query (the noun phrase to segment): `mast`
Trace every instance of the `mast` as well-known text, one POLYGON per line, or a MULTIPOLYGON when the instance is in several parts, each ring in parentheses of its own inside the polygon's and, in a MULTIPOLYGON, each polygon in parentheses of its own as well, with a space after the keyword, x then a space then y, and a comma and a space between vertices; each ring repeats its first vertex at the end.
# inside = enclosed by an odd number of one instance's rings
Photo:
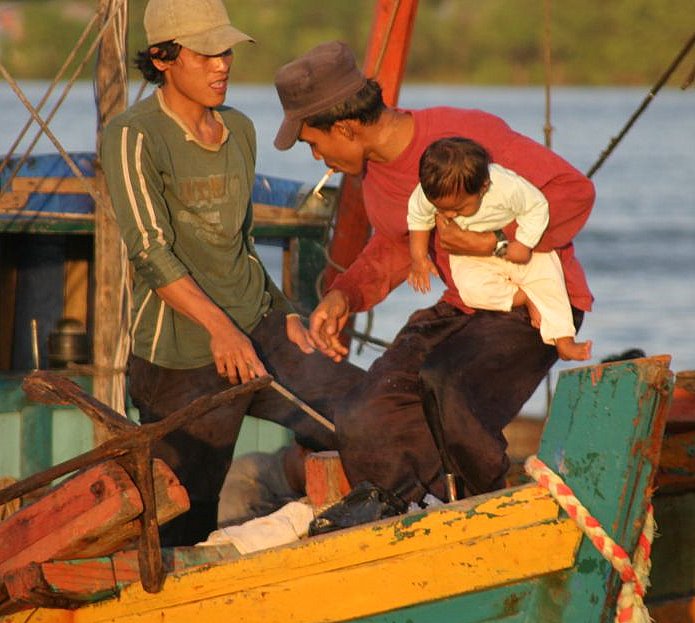
MULTIPOLYGON (((95 180, 100 199, 95 207, 94 265, 95 270, 94 325, 94 346, 93 350, 95 371, 93 393, 100 400, 115 410, 124 413, 125 377, 123 370, 127 350, 126 303, 125 297, 127 272, 120 235, 115 221, 103 171, 97 158, 95 180)), ((95 86, 97 101, 97 156, 100 150, 103 129, 108 121, 127 107, 128 100, 127 89, 127 0, 99 0, 98 11, 102 25, 111 20, 101 40, 95 78, 95 86)))
MULTIPOLYGON (((366 75, 377 80, 382 88, 384 99, 387 105, 396 105, 408 54, 413 26, 417 12, 418 0, 377 0, 363 68, 366 75)), ((371 229, 365 212, 360 178, 356 176, 344 175, 340 190, 335 229, 329 249, 329 256, 334 264, 346 268, 352 263, 368 241, 371 229)), ((324 288, 330 285, 338 273, 330 264, 326 268, 324 288)))

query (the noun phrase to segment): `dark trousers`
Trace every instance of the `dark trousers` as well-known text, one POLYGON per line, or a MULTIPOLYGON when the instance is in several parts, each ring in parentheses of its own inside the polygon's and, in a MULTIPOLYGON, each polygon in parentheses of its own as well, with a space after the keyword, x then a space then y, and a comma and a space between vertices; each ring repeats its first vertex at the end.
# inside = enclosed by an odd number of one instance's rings
MULTIPOLYGON (((557 359, 556 348, 543 344, 538 330, 532 327, 525 308, 515 308, 510 313, 480 311, 468 316, 447 303, 441 302, 434 306, 414 313, 384 355, 373 364, 346 411, 341 413, 336 422, 341 456, 348 478, 354 484, 365 479, 396 492, 409 501, 419 501, 427 491, 443 498, 442 462, 427 419, 439 420, 443 433, 444 450, 455 473, 464 483, 467 494, 477 494, 501 488, 509 466, 503 429, 517 414, 557 359)), ((574 309, 575 326, 580 324, 584 313, 574 309)))
MULTIPOLYGON (((189 545, 205 539, 211 531, 217 529, 217 507, 220 491, 231 462, 235 445, 244 414, 278 423, 294 431, 299 442, 313 449, 336 449, 335 435, 311 418, 269 386, 253 394, 245 395, 200 417, 167 436, 155 445, 154 454, 169 465, 187 490, 191 501, 191 510, 162 527, 161 536, 163 545, 189 545)), ((334 419, 336 410, 365 375, 363 370, 346 362, 336 364, 317 352, 307 356, 286 338, 284 313, 270 312, 250 335, 259 357, 274 378, 330 420, 334 419)), ((158 421, 201 396, 230 388, 229 380, 219 376, 213 364, 200 368, 179 370, 160 367, 137 357, 131 357, 129 368, 129 390, 133 403, 139 410, 142 424, 158 421)))

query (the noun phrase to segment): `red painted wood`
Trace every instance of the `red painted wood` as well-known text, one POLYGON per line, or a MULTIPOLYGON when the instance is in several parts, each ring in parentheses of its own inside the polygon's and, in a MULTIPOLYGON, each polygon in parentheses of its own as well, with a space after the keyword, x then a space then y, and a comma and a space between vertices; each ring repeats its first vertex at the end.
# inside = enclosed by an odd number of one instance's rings
POLYGON ((114 462, 106 462, 80 473, 62 484, 34 503, 22 509, 0 525, 0 577, 8 571, 35 561, 42 561, 57 557, 80 542, 87 543, 107 531, 136 517, 142 510, 142 504, 139 494, 124 469, 114 462))
MULTIPOLYGON (((384 98, 387 104, 393 105, 397 103, 401 82, 405 69, 412 31, 418 4, 418 0, 379 0, 376 5, 363 68, 367 76, 377 79, 382 87, 384 98)), ((335 263, 344 268, 349 267, 365 245, 370 235, 370 227, 365 213, 359 178, 345 175, 341 185, 335 230, 329 249, 329 255, 335 263)), ((324 288, 331 284, 338 273, 333 267, 327 265, 324 281, 324 288)))
MULTIPOLYGON (((76 604, 93 602, 115 594, 126 585, 140 581, 138 550, 119 551, 108 557, 63 561, 49 561, 41 563, 33 563, 8 573, 5 577, 6 599, 0 598, 0 614, 13 612, 43 604, 48 607, 70 607, 76 604)), ((167 548, 163 552, 163 564, 166 571, 171 572, 238 558, 240 554, 232 544, 219 546, 167 548)))
POLYGON ((321 507, 336 502, 350 491, 350 485, 344 471, 337 451, 325 451, 309 454, 305 460, 306 488, 307 496, 312 506, 321 507))
MULTIPOLYGON (((143 505, 139 492, 123 468, 113 460, 87 469, 61 484, 34 503, 22 509, 0 525, 0 579, 9 571, 34 562, 41 562, 51 559, 95 556, 113 552, 138 536, 140 529, 137 517, 142 513, 143 505)), ((164 523, 188 509, 188 496, 168 466, 160 460, 155 460, 153 469, 159 522, 164 523)))

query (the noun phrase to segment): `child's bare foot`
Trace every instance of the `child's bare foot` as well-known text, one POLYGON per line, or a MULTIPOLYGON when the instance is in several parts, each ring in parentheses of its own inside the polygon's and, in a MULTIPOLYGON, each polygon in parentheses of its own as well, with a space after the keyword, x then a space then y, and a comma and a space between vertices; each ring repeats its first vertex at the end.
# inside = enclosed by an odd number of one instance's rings
POLYGON ((559 357, 563 360, 574 360, 581 361, 590 359, 591 355, 592 341, 580 342, 575 342, 573 337, 556 338, 556 346, 559 357))

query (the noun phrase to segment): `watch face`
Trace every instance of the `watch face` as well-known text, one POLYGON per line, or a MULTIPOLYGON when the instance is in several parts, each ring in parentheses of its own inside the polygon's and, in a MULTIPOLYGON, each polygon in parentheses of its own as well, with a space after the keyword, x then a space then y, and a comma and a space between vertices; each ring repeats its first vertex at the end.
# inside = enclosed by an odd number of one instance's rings
POLYGON ((508 244, 508 240, 502 240, 497 243, 495 250, 494 255, 501 258, 505 256, 507 252, 508 244))

